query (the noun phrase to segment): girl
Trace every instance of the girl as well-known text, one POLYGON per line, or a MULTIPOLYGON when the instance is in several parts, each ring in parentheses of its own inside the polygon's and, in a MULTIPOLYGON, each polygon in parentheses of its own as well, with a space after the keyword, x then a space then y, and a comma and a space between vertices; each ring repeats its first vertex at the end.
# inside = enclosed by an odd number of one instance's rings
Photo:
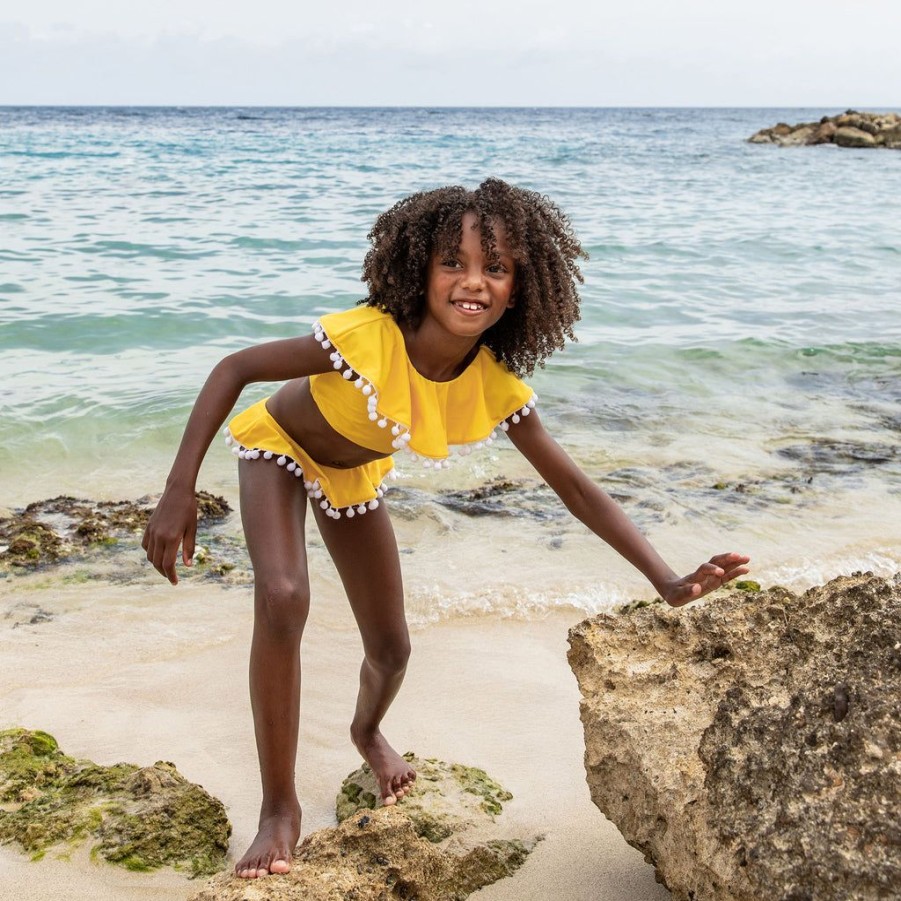
POLYGON ((225 435, 239 458, 240 513, 255 577, 254 625, 250 663, 250 689, 263 792, 258 834, 234 870, 245 878, 287 872, 300 832, 301 811, 293 783, 299 720, 300 642, 310 602, 304 532, 308 497, 325 544, 336 565, 361 632, 364 654, 351 738, 377 778, 385 805, 404 797, 416 775, 387 741, 378 727, 402 682, 409 653, 398 552, 382 495, 393 452, 403 450, 427 466, 442 467, 453 444, 465 452, 503 430, 574 515, 636 567, 670 605, 679 606, 746 572, 747 556, 719 554, 684 578, 677 577, 615 503, 578 468, 545 430, 535 409, 535 395, 517 376, 531 372, 565 341, 579 315, 577 258, 586 256, 561 211, 546 198, 490 178, 474 191, 452 186, 410 196, 376 219, 362 273, 370 291, 360 307, 321 318, 310 336, 271 342, 229 355, 214 368, 195 404, 163 495, 146 529, 142 545, 155 568, 175 585, 178 548, 186 565, 192 564, 196 527, 195 480, 206 449, 247 383, 285 381, 276 393, 232 419, 225 435))

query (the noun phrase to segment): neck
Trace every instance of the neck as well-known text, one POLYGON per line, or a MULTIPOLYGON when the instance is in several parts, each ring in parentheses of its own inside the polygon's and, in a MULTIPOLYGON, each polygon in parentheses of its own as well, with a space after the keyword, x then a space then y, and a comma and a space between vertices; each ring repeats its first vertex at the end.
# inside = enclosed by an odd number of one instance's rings
POLYGON ((472 338, 454 336, 430 327, 430 322, 427 318, 417 328, 407 327, 402 328, 408 357, 416 370, 427 379, 434 381, 448 381, 459 376, 474 357, 478 349, 479 340, 478 336, 472 338))

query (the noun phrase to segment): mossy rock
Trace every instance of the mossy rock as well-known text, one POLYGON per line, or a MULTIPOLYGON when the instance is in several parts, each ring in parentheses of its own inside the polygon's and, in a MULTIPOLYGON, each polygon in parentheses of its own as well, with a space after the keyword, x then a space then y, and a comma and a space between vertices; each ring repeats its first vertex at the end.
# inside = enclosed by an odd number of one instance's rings
MULTIPOLYGON (((439 843, 461 832, 490 825, 513 796, 483 770, 475 767, 447 763, 434 758, 422 759, 410 752, 404 755, 416 772, 417 777, 410 790, 397 805, 411 820, 418 835, 433 843, 439 843)), ((381 806, 379 789, 370 768, 365 764, 345 778, 336 800, 336 814, 340 823, 359 811, 381 806)))
POLYGON ((0 843, 16 843, 35 860, 40 859, 52 848, 61 845, 60 852, 86 841, 91 842, 91 855, 140 872, 168 866, 204 877, 224 867, 231 827, 222 804, 197 785, 187 781, 171 763, 161 761, 144 768, 125 763, 103 766, 70 757, 59 750, 56 739, 44 732, 12 729, 0 733, 0 843))
POLYGON ((335 827, 321 829, 306 837, 294 855, 291 871, 284 876, 247 881, 228 873, 217 874, 191 901, 402 901, 462 901, 481 888, 514 873, 537 843, 537 838, 498 838, 497 830, 470 844, 455 841, 442 847, 428 842, 416 832, 403 804, 358 812, 335 827))
POLYGON ((740 591, 749 592, 761 592, 761 586, 759 582, 752 580, 738 580, 727 584, 725 587, 740 591))
MULTIPOLYGON (((155 500, 147 497, 134 501, 102 501, 82 500, 67 495, 32 503, 12 516, 0 518, 0 568, 7 567, 19 571, 57 563, 117 544, 121 539, 132 540, 144 529, 154 509, 155 500)), ((232 510, 225 499, 205 491, 197 491, 198 524, 207 525, 224 519, 232 510)))
POLYGON ((634 611, 648 607, 663 604, 663 600, 659 596, 651 600, 641 599, 634 600, 625 604, 617 606, 614 610, 615 614, 626 615, 634 611))

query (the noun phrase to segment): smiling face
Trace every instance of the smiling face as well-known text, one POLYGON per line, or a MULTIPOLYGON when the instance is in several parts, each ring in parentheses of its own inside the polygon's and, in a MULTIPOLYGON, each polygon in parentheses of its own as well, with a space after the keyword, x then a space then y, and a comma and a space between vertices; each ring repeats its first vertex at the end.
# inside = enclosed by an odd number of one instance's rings
POLYGON ((422 319, 430 319, 451 335, 462 338, 476 338, 500 320, 506 310, 514 306, 515 261, 509 251, 503 226, 499 222, 493 226, 496 252, 491 258, 485 254, 476 214, 469 212, 463 215, 460 243, 454 254, 433 254, 428 267, 426 289, 426 303, 422 319))

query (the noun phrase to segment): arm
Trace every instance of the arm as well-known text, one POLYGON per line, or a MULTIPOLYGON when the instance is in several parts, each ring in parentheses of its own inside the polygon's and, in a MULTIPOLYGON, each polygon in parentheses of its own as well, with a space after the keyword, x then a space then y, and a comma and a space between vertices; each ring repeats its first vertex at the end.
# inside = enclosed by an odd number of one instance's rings
POLYGON ((196 478, 208 447, 247 384, 263 381, 281 381, 329 371, 333 368, 329 357, 311 335, 257 345, 227 356, 215 366, 200 392, 191 413, 162 497, 145 530, 142 545, 155 568, 173 584, 177 583, 175 564, 180 544, 184 563, 189 566, 193 557, 197 518, 195 495, 196 478))
POLYGON ((750 558, 736 554, 719 554, 687 576, 679 578, 615 502, 588 478, 547 432, 534 411, 506 432, 518 450, 524 455, 572 513, 597 535, 646 576, 663 599, 672 606, 680 606, 711 591, 737 576, 747 572, 745 565, 750 558))

